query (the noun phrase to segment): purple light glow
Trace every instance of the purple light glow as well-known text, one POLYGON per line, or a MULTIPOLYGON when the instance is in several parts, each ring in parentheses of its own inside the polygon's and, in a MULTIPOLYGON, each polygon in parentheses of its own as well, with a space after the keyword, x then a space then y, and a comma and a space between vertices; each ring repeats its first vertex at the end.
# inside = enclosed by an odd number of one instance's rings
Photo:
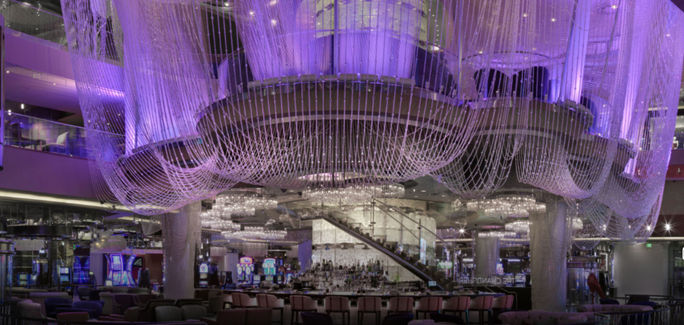
MULTIPOLYGON (((592 199, 591 209, 610 212, 635 224, 607 231, 626 238, 651 233, 640 226, 657 215, 674 125, 682 59, 682 13, 667 0, 658 0, 647 3, 621 2, 617 10, 604 10, 595 2, 567 0, 475 1, 396 1, 328 0, 234 1, 230 7, 219 1, 208 7, 206 1, 113 1, 106 14, 87 10, 81 0, 63 0, 62 5, 82 109, 89 129, 109 132, 89 138, 99 171, 118 200, 144 214, 161 213, 228 189, 238 182, 284 188, 337 187, 348 184, 386 184, 432 175, 463 197, 482 197, 502 187, 514 167, 519 181, 580 204, 592 199), (101 91, 91 85, 123 90, 125 107, 101 101, 101 91), (122 59, 123 71, 118 73, 87 63, 102 59, 103 53, 122 59), (102 40, 98 23, 112 18, 112 36, 102 40), (631 159, 627 174, 621 172, 631 159)), ((598 216, 585 223, 601 223, 598 216)))

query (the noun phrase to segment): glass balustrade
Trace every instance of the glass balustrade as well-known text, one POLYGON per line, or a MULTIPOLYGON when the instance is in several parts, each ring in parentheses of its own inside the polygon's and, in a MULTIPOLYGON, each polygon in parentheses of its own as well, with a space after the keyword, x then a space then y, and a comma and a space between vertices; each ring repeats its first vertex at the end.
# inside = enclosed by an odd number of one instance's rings
POLYGON ((5 18, 5 26, 9 29, 66 46, 67 43, 63 20, 61 16, 57 14, 32 5, 28 3, 14 0, 0 0, 0 14, 5 18))
MULTIPOLYGON (((4 17, 5 23, 5 27, 11 30, 55 43, 66 48, 67 42, 65 28, 62 16, 58 14, 33 5, 27 2, 12 0, 0 0, 0 14, 4 17)), ((119 61, 121 57, 121 53, 117 53, 112 32, 112 24, 111 20, 104 17, 98 23, 98 30, 92 33, 92 40, 84 46, 97 46, 97 50, 98 56, 107 60, 115 61, 119 61)))
POLYGON ((87 158, 88 154, 85 141, 86 131, 84 128, 15 113, 10 111, 6 111, 4 119, 4 141, 5 145, 27 149, 66 155, 74 157, 87 158))
POLYGON ((684 148, 684 127, 677 127, 675 130, 672 149, 675 150, 683 150, 684 148))

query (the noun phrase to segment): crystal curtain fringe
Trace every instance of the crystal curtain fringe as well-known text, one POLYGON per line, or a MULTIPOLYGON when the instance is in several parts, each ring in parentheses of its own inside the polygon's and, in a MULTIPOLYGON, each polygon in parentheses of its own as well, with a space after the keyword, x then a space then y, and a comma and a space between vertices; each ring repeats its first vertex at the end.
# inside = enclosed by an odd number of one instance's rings
POLYGON ((675 122, 684 42, 682 13, 667 0, 646 1, 532 0, 503 1, 379 0, 374 1, 348 0, 203 1, 195 0, 62 0, 62 8, 76 82, 96 172, 101 173, 111 193, 102 199, 115 199, 143 214, 157 214, 226 191, 238 182, 292 189, 317 189, 387 185, 431 174, 463 199, 482 198, 500 189, 512 175, 519 181, 575 202, 583 231, 626 239, 649 235, 658 213, 675 122))

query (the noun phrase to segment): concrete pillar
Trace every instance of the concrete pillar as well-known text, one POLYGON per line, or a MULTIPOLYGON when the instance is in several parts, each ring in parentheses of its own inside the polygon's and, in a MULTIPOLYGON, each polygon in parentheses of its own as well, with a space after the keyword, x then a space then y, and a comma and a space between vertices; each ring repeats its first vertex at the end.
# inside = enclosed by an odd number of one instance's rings
POLYGON ((531 273, 531 284, 532 308, 549 311, 564 311, 566 306, 567 286, 567 253, 569 246, 569 241, 566 220, 568 206, 560 197, 554 197, 547 200, 546 207, 546 213, 536 213, 530 215, 531 222, 530 227, 531 273))
POLYGON ((201 235, 201 225, 200 220, 201 202, 196 202, 187 205, 180 209, 179 213, 168 213, 162 216, 162 224, 164 267, 164 297, 167 299, 177 299, 194 298, 194 276, 195 270, 196 252, 199 247, 201 235))
POLYGON ((496 267, 499 260, 500 253, 499 246, 499 238, 495 237, 481 237, 477 236, 475 240, 475 277, 482 278, 486 278, 496 274, 496 267))

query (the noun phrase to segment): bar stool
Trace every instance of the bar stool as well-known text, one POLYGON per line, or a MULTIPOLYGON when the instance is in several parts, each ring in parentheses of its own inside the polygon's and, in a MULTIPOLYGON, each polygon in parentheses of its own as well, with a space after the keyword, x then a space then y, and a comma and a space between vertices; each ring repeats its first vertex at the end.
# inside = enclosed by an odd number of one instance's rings
POLYGON ((496 319, 498 318, 498 315, 504 312, 512 310, 514 301, 514 295, 503 295, 494 298, 492 306, 493 314, 493 318, 496 319))
POLYGON ((374 297, 367 296, 363 297, 359 297, 357 301, 357 325, 363 325, 364 314, 375 314, 375 324, 378 325, 380 324, 381 315, 382 307, 382 301, 380 297, 374 297))
POLYGON ((484 324, 484 316, 485 310, 487 313, 488 321, 491 322, 492 314, 493 296, 487 295, 483 296, 478 296, 473 299, 471 303, 470 310, 478 312, 478 318, 479 324, 484 324))
POLYGON ((263 308, 269 308, 273 310, 279 311, 280 315, 279 322, 280 320, 280 324, 284 324, 284 318, 283 320, 284 312, 284 302, 273 295, 269 294, 256 294, 257 302, 258 307, 263 308))
POLYGON ((390 297, 389 302, 388 310, 387 314, 400 313, 413 313, 414 300, 412 297, 400 296, 390 297))
POLYGON ((419 318, 421 314, 426 315, 426 316, 433 312, 440 312, 442 308, 443 298, 435 296, 426 296, 422 297, 418 300, 418 304, 416 310, 416 317, 419 318))
POLYGON ((232 294, 231 292, 232 304, 232 308, 246 308, 257 307, 256 305, 252 304, 251 298, 247 294, 238 292, 233 292, 232 294))
POLYGON ((468 296, 455 296, 450 298, 446 301, 444 309, 443 309, 445 313, 456 313, 459 317, 463 318, 463 314, 465 316, 464 320, 467 325, 469 322, 469 310, 471 303, 471 298, 468 296))
POLYGON ((298 323, 299 317, 299 313, 305 311, 303 312, 309 311, 313 312, 317 312, 317 307, 316 302, 312 298, 308 296, 298 295, 290 295, 291 315, 291 323, 289 324, 294 324, 298 323))
POLYGON ((350 324, 350 309, 349 300, 347 297, 339 296, 326 296, 324 301, 325 303, 325 310, 327 314, 337 313, 341 313, 343 318, 343 324, 350 324))

